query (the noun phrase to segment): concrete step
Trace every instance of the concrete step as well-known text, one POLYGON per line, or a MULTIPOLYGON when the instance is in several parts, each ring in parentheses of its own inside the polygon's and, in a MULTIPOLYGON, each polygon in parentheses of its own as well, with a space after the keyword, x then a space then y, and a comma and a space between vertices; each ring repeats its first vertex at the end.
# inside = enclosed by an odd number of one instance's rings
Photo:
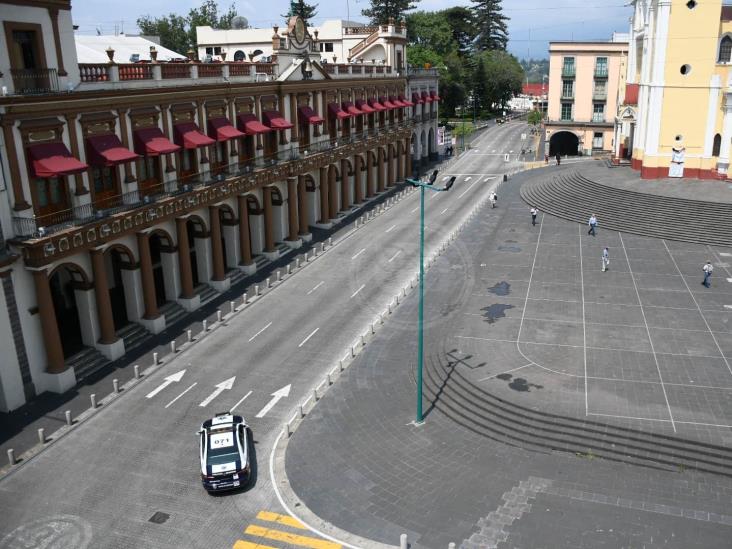
POLYGON ((242 280, 246 277, 245 273, 239 269, 232 269, 227 272, 227 276, 229 277, 231 286, 233 286, 242 280))
POLYGON ((253 258, 257 268, 257 270, 260 270, 268 264, 272 262, 271 261, 263 255, 255 255, 253 258))
POLYGON ((292 248, 283 242, 276 244, 276 247, 279 253, 280 258, 281 257, 292 252, 294 248, 292 248))
POLYGON ((172 301, 169 301, 159 308, 160 313, 165 316, 166 328, 172 326, 185 317, 189 313, 184 308, 177 303, 172 301))
POLYGON ((125 352, 129 352, 143 343, 153 335, 142 326, 135 323, 130 323, 118 331, 117 330, 117 335, 124 340, 125 348, 125 352))
POLYGON ((206 284, 201 284, 194 289, 195 293, 200 296, 200 301, 201 305, 205 304, 216 298, 220 294, 215 289, 210 286, 206 284))
POLYGON ((541 412, 517 405, 493 395, 472 383, 460 372, 437 356, 431 356, 426 362, 425 390, 428 398, 450 419, 488 437, 530 449, 542 448, 546 451, 560 451, 662 468, 668 470, 693 469, 732 477, 732 449, 606 424, 541 412))
POLYGON ((77 383, 101 369, 110 364, 110 361, 96 349, 91 347, 85 347, 84 349, 66 360, 67 366, 73 367, 77 383))

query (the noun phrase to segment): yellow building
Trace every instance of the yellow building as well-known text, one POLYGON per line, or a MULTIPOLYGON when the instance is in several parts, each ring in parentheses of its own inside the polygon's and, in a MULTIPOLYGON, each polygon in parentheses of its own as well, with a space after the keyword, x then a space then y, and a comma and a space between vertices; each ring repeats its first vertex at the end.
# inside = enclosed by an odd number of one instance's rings
POLYGON ((732 138, 732 83, 730 79, 730 65, 732 61, 732 6, 722 0, 634 0, 625 92, 616 121, 616 158, 624 158, 632 151, 632 167, 640 171, 643 178, 682 177, 727 179, 732 138))

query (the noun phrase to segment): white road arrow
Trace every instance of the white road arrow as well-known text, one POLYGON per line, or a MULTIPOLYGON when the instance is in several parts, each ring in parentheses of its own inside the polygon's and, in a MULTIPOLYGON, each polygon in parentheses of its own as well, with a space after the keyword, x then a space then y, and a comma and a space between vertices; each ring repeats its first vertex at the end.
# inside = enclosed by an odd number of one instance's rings
POLYGON ((465 178, 465 180, 466 182, 471 180, 471 177, 469 176, 465 178))
POLYGON ((236 376, 234 376, 216 385, 217 388, 203 401, 199 405, 201 408, 206 406, 225 390, 229 390, 232 389, 236 376))
POLYGON ((152 391, 146 395, 146 398, 152 398, 159 393, 169 385, 175 382, 179 382, 182 378, 186 370, 183 370, 171 375, 164 378, 164 382, 152 391))
POLYGON ((288 397, 291 388, 291 384, 288 385, 273 393, 271 395, 273 398, 265 405, 255 417, 260 418, 264 417, 279 400, 285 397, 288 397))

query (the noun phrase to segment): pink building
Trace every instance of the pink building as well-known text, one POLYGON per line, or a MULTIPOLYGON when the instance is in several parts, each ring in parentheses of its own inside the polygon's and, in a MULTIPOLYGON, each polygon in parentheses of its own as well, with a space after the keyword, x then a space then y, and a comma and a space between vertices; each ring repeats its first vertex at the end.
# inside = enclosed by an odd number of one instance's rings
POLYGON ((627 36, 615 34, 610 42, 550 42, 550 59, 547 120, 545 124, 546 136, 546 153, 553 156, 558 152, 564 155, 588 155, 612 152, 618 88, 628 49, 627 36))

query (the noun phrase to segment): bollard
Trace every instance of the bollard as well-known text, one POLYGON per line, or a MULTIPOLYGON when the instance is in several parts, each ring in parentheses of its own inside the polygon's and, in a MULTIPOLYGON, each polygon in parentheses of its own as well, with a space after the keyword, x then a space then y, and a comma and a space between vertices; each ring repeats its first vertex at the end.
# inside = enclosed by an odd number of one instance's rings
POLYGON ((222 312, 219 308, 217 311, 217 321, 220 322, 222 321, 222 312))
POLYGON ((371 323, 370 327, 372 335, 373 334, 375 334, 375 328, 374 323, 371 323))
POLYGON ((140 379, 140 370, 139 365, 134 365, 133 369, 134 373, 134 378, 136 379, 140 379))
POLYGON ((326 380, 327 386, 328 386, 332 385, 332 381, 330 373, 326 375, 326 380))
POLYGON ((155 352, 153 354, 153 366, 154 366, 158 365, 159 361, 158 360, 158 354, 159 353, 155 352))
POLYGON ((313 391, 313 396, 315 402, 316 400, 316 403, 319 399, 317 391, 317 388, 314 388, 313 391))
POLYGON ((298 256, 295 261, 295 269, 300 268, 300 259, 298 256))
POLYGON ((176 341, 174 340, 173 339, 170 343, 170 345, 171 353, 174 354, 176 353, 176 341))
POLYGON ((208 326, 207 321, 205 318, 202 322, 202 330, 203 332, 207 332, 208 330, 208 326))
POLYGON ((43 428, 38 428, 37 431, 39 442, 42 445, 46 443, 45 433, 45 429, 43 428))
POLYGON ((119 383, 118 379, 113 379, 113 391, 115 394, 119 393, 119 383))
POLYGON ((328 242, 328 246, 332 246, 332 237, 329 237, 328 242))
POLYGON ((258 296, 260 295, 260 290, 259 285, 255 285, 255 295, 258 296))
POLYGON ((325 243, 321 243, 321 252, 324 252, 325 250, 325 243))
POLYGON ((65 415, 66 425, 71 426, 73 423, 72 415, 71 411, 67 410, 66 412, 65 410, 65 415))
POLYGON ((355 351, 355 347, 353 346, 351 346, 351 357, 355 357, 356 355, 355 351))
POLYGON ((7 452, 8 459, 9 463, 11 466, 16 464, 15 456, 14 454, 14 450, 12 449, 8 449, 7 452))
POLYGON ((398 293, 396 296, 396 305, 399 305, 399 297, 400 297, 398 293))
POLYGON ((285 422, 284 425, 284 430, 287 437, 289 438, 291 435, 289 423, 285 422))
POLYGON ((286 274, 291 274, 292 270, 292 265, 290 264, 288 264, 286 268, 286 274))
POLYGON ((230 301, 230 306, 232 315, 236 310, 235 301, 230 301))
POLYGON ((245 305, 248 303, 248 291, 246 292, 244 292, 242 299, 242 304, 245 305))
POLYGON ((192 342, 193 339, 192 330, 188 329, 186 334, 187 336, 187 341, 188 343, 192 342))
POLYGON ((339 371, 344 371, 344 364, 342 358, 339 362, 339 371))
POLYGON ((405 298, 407 294, 406 290, 406 287, 405 287, 402 289, 402 293, 405 298))
POLYGON ((299 405, 298 409, 299 413, 299 415, 301 419, 305 417, 305 413, 303 405, 299 405))
POLYGON ((364 335, 362 335, 361 334, 360 339, 361 346, 365 346, 366 345, 364 335))
POLYGON ((456 547, 455 543, 454 542, 450 542, 448 545, 448 549, 455 549, 456 547))
POLYGON ((400 549, 408 549, 408 539, 407 534, 401 534, 400 537, 400 549))
POLYGON ((96 399, 96 395, 95 394, 91 394, 90 397, 91 407, 92 409, 96 409, 97 405, 96 399))
POLYGON ((276 281, 279 282, 281 281, 281 272, 279 269, 276 273, 276 281))
POLYGON ((388 314, 391 314, 392 312, 392 306, 390 302, 388 305, 388 314))
POLYGON ((413 288, 414 280, 412 279, 410 279, 410 288, 413 288))
POLYGON ((312 251, 313 251, 313 258, 317 256, 318 251, 317 246, 315 246, 312 251))
POLYGON ((271 287, 271 281, 270 277, 267 277, 266 282, 266 287, 269 288, 271 287))

